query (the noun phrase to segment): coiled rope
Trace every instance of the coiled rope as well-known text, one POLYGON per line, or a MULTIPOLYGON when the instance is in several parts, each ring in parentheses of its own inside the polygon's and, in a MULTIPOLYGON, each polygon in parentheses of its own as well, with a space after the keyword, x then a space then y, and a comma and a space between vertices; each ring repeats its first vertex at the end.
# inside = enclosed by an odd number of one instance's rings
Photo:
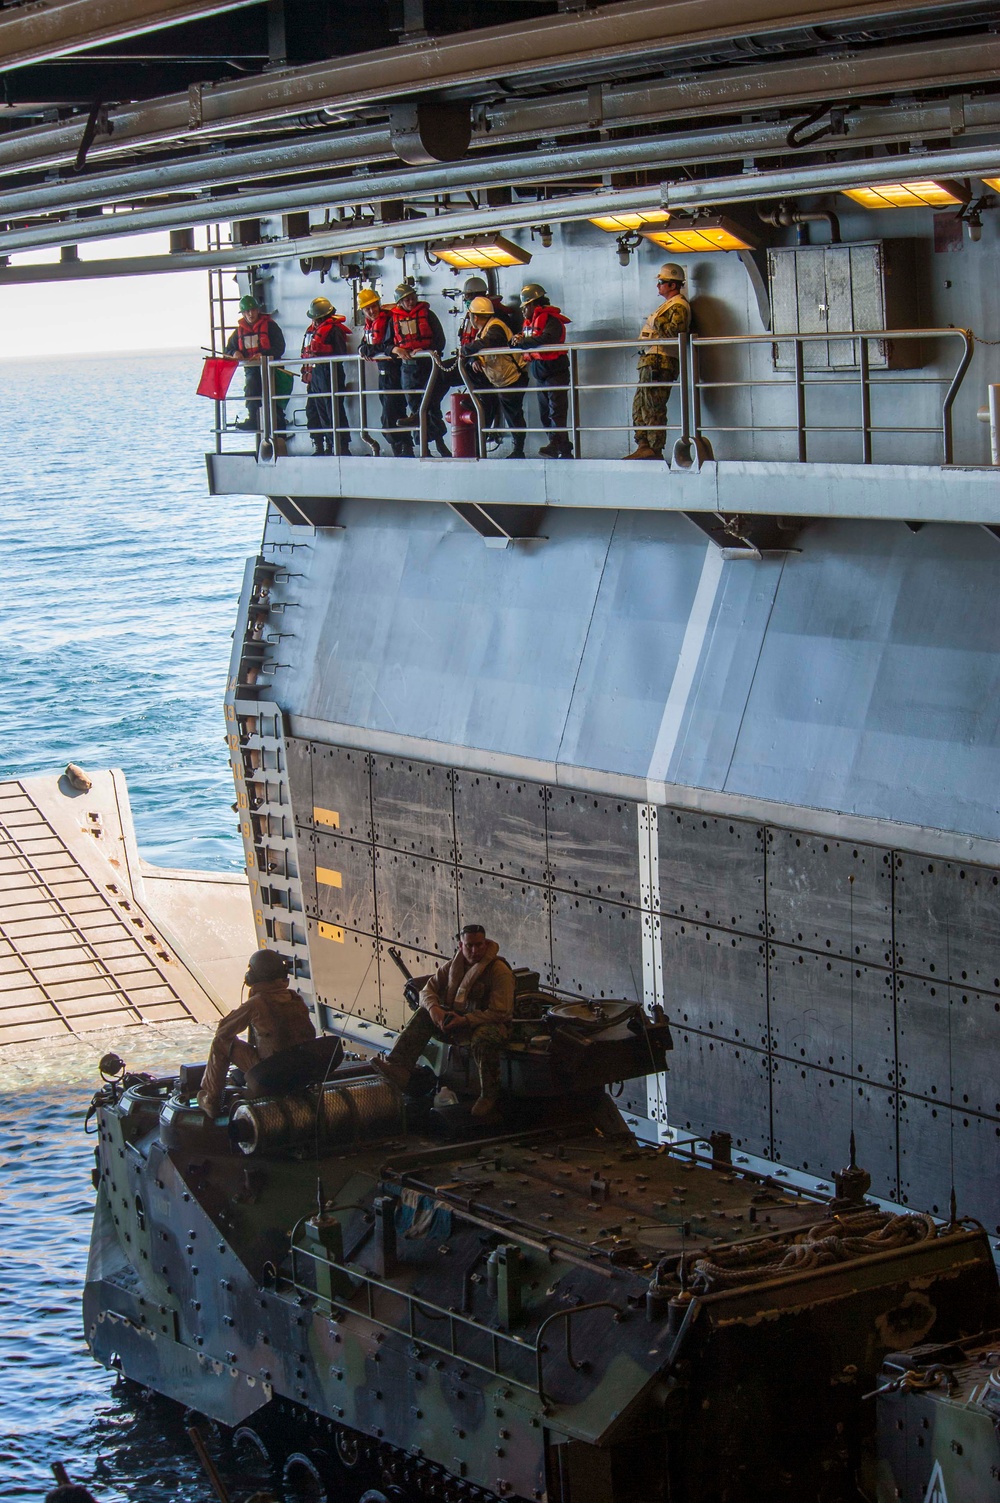
POLYGON ((930 1215, 900 1214, 871 1210, 846 1219, 834 1218, 815 1225, 800 1235, 791 1245, 771 1239, 758 1243, 717 1250, 711 1258, 697 1257, 689 1270, 684 1270, 683 1284, 697 1294, 744 1285, 762 1283, 786 1273, 804 1271, 914 1244, 937 1236, 937 1225, 930 1215))

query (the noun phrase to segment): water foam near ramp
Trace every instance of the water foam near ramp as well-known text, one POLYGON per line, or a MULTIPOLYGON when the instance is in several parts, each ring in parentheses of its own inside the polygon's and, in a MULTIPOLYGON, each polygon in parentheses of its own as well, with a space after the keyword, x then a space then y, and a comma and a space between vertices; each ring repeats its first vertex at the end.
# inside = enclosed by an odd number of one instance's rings
MULTIPOLYGON (((134 842, 124 780, 119 773, 99 772, 87 793, 76 792, 63 777, 50 776, 0 782, 0 1047, 110 1028, 182 1021, 210 1023, 235 1002, 229 975, 245 946, 245 931, 251 932, 248 895, 243 916, 238 883, 224 877, 190 885, 198 900, 181 949, 145 899, 143 873, 134 842), (222 917, 210 930, 209 944, 200 943, 197 928, 215 908, 222 917), (202 971, 199 960, 207 963, 212 981, 202 971)), ((182 918, 170 874, 162 873, 150 885, 172 901, 164 905, 171 919, 182 918)))

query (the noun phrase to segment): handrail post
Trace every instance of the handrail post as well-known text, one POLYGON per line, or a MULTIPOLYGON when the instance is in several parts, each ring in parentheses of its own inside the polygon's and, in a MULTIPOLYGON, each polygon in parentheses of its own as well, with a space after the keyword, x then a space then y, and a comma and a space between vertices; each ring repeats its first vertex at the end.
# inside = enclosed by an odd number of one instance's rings
POLYGON ((579 393, 578 374, 578 349, 574 346, 570 351, 569 389, 570 413, 571 426, 574 440, 574 450, 578 458, 582 458, 579 393))
POLYGON ((427 361, 428 373, 419 408, 419 456, 423 458, 429 456, 427 411, 431 392, 437 372, 438 358, 435 352, 430 352, 427 361))
POLYGON ((700 364, 696 337, 687 336, 690 379, 690 389, 692 438, 698 442, 702 439, 701 429, 702 411, 700 377, 700 364))
POLYGON ((805 400, 803 344, 799 336, 793 338, 793 354, 796 418, 797 446, 798 462, 807 462, 806 406, 805 400))
POLYGON ((271 364, 267 354, 260 357, 260 383, 261 389, 259 418, 260 422, 260 430, 258 440, 257 456, 259 460, 270 461, 275 457, 275 449, 273 437, 273 418, 271 364))
POLYGON ((360 435, 363 442, 368 445, 374 455, 381 454, 381 448, 370 432, 368 426, 368 398, 369 394, 366 382, 366 368, 368 363, 360 352, 355 352, 357 367, 360 435))
POLYGON ((861 393, 862 453, 862 464, 872 464, 870 364, 870 354, 868 338, 862 335, 859 341, 859 374, 861 393))
POLYGON ((942 424, 943 464, 948 465, 953 462, 953 436, 951 416, 953 404, 972 358, 974 350, 974 338, 969 330, 957 329, 953 332, 962 336, 964 343, 962 358, 949 386, 942 405, 942 424))
MULTIPOLYGON (((680 444, 690 445, 692 436, 690 381, 690 336, 686 331, 677 334, 678 350, 678 362, 679 368, 677 385, 679 389, 681 406, 680 423, 681 428, 680 444)), ((664 434, 664 445, 666 441, 666 428, 664 434)))
POLYGON ((483 408, 478 395, 470 383, 468 362, 460 352, 457 356, 457 367, 465 389, 465 393, 469 398, 473 406, 476 422, 477 458, 482 459, 486 457, 486 445, 483 408))

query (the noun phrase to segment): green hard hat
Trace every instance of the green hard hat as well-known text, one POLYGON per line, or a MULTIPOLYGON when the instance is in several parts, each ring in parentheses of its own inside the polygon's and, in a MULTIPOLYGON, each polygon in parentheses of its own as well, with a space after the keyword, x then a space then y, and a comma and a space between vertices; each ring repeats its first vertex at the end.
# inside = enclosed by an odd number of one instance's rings
POLYGON ((308 313, 310 318, 315 321, 325 318, 336 311, 330 300, 321 296, 312 300, 308 308, 308 313))
POLYGON ((545 297, 547 293, 542 285, 534 283, 528 283, 522 287, 520 295, 520 302, 522 306, 528 305, 545 297))
POLYGON ((254 296, 249 294, 242 296, 239 302, 239 312, 244 313, 259 309, 260 305, 258 301, 254 296))

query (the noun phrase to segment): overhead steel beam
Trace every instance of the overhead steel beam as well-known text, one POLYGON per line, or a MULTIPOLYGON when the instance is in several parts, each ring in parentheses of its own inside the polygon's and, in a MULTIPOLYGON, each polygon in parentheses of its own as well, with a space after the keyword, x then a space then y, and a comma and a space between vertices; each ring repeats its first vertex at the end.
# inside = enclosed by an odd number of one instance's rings
POLYGON ((90 48, 144 34, 169 26, 200 19, 248 6, 260 0, 48 0, 42 4, 25 4, 0 11, 0 72, 71 55, 90 48))
MULTIPOLYGON (((758 35, 826 24, 957 10, 930 0, 819 0, 805 7, 797 0, 730 0, 724 5, 706 5, 704 0, 628 0, 624 3, 503 27, 492 27, 200 88, 194 108, 187 92, 113 111, 109 137, 97 137, 90 149, 90 161, 134 149, 170 143, 189 144, 238 131, 278 124, 303 113, 324 109, 338 114, 433 90, 455 89, 558 70, 570 80, 583 65, 640 63, 650 67, 673 51, 758 35)), ((0 172, 66 164, 76 158, 83 122, 74 120, 0 136, 0 172)), ((977 10, 981 0, 960 0, 957 9, 977 10)), ((860 68, 869 55, 861 51, 852 62, 860 68)), ((947 75, 942 63, 938 80, 947 75)), ((682 103, 694 108, 689 95, 682 103)))

